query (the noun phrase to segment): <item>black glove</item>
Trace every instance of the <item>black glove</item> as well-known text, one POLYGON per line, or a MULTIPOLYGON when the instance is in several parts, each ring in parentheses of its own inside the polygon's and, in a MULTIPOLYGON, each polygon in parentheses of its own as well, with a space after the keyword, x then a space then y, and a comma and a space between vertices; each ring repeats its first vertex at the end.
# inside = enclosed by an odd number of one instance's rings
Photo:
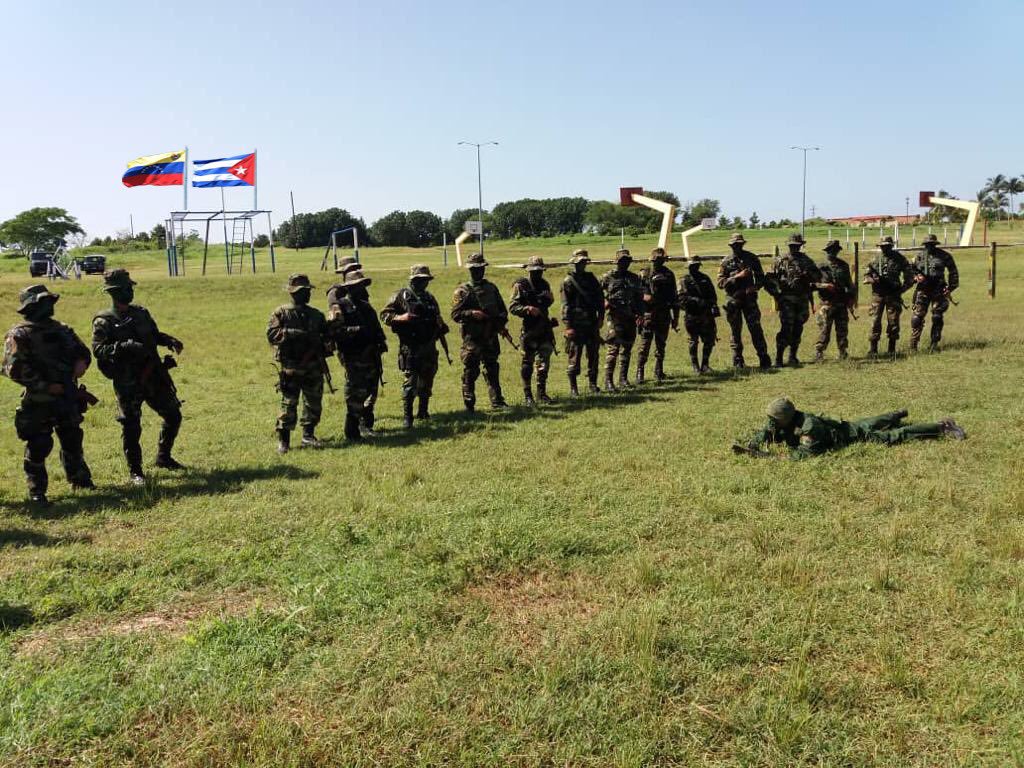
POLYGON ((128 341, 119 342, 117 346, 117 351, 122 352, 122 351, 130 355, 137 355, 142 353, 145 349, 145 345, 136 340, 126 340, 128 341))
POLYGON ((167 335, 166 343, 165 345, 177 354, 180 354, 183 350, 183 343, 178 339, 172 336, 167 335))

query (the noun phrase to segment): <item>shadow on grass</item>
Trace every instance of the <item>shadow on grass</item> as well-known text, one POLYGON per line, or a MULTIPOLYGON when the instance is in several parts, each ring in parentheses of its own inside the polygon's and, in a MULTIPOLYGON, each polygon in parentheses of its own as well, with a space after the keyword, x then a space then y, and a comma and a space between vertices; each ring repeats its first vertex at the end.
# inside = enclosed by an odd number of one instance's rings
POLYGON ((40 547, 57 546, 75 543, 88 543, 92 541, 92 537, 86 534, 73 534, 53 537, 41 532, 24 529, 0 529, 0 549, 7 547, 18 547, 33 546, 40 547))
POLYGON ((35 617, 31 610, 23 606, 16 606, 0 603, 0 633, 12 632, 20 628, 34 623, 35 617))
POLYGON ((258 467, 199 469, 191 469, 182 473, 151 475, 144 486, 119 485, 115 486, 102 486, 93 492, 80 492, 67 496, 52 498, 53 504, 47 508, 31 507, 22 502, 0 504, 0 508, 23 512, 36 519, 57 519, 104 509, 145 509, 163 501, 189 497, 216 496, 241 492, 249 483, 266 480, 301 480, 317 477, 318 473, 288 465, 274 465, 258 467))

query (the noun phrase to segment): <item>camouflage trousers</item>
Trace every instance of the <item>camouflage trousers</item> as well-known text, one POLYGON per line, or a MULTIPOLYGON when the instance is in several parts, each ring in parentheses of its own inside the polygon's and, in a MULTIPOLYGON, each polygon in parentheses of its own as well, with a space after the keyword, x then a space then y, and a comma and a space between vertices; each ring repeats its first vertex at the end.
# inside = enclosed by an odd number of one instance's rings
POLYGON ((887 413, 881 415, 850 422, 851 438, 860 441, 877 443, 885 445, 894 445, 915 440, 934 439, 940 437, 943 433, 942 425, 937 423, 926 423, 906 425, 901 424, 901 414, 895 413, 887 413))
POLYGON ((158 441, 158 456, 170 456, 182 422, 181 403, 172 389, 163 383, 144 385, 140 382, 115 382, 114 389, 118 407, 118 420, 122 427, 122 448, 130 468, 141 468, 142 458, 141 440, 142 428, 141 421, 143 404, 147 405, 162 418, 162 423, 158 441))
POLYGON ((789 347, 792 354, 795 354, 801 342, 803 329, 810 316, 809 301, 807 296, 801 295, 783 295, 778 298, 779 310, 780 329, 776 337, 777 350, 789 347))
POLYGON ((756 294, 739 298, 730 298, 725 307, 726 320, 730 328, 731 335, 730 342, 734 363, 741 361, 743 357, 742 329, 745 320, 751 338, 751 342, 760 359, 768 355, 767 344, 761 322, 761 315, 756 294))
POLYGON ((344 391, 348 420, 356 419, 360 423, 372 429, 375 419, 375 404, 378 399, 381 373, 381 360, 379 354, 365 356, 345 355, 343 361, 345 372, 345 384, 344 391))
POLYGON ((640 369, 645 365, 650 355, 651 348, 653 343, 655 351, 655 360, 659 370, 664 361, 666 346, 671 324, 671 314, 666 312, 655 312, 639 331, 640 342, 637 354, 637 364, 640 369))
POLYGON ((913 299, 911 322, 911 348, 916 348, 923 333, 926 317, 930 306, 932 320, 930 332, 930 344, 935 347, 941 339, 944 323, 944 314, 949 309, 950 303, 948 296, 941 292, 932 293, 928 291, 916 290, 913 299))
POLYGON ((597 381, 598 375, 600 346, 601 342, 598 328, 575 328, 573 339, 565 338, 565 349, 567 357, 567 372, 570 378, 580 375, 584 354, 586 358, 588 373, 588 380, 593 383, 597 381))
POLYGON ((398 368, 404 375, 402 390, 404 400, 409 400, 417 396, 423 399, 429 399, 432 395, 433 383, 438 370, 439 356, 435 343, 431 343, 417 346, 402 346, 399 351, 398 360, 398 368))
POLYGON ((893 296, 885 296, 874 293, 869 309, 869 313, 872 321, 869 336, 869 341, 876 344, 881 337, 882 317, 884 312, 886 319, 886 334, 889 339, 895 341, 900 337, 900 320, 903 307, 902 299, 899 295, 893 296))
POLYGON ((692 359, 696 357, 700 343, 703 343, 705 355, 709 355, 717 340, 717 325, 714 317, 709 314, 684 314, 684 327, 688 336, 688 348, 692 359))
POLYGON ((605 329, 603 333, 607 348, 605 358, 605 374, 607 379, 614 376, 616 365, 621 361, 620 378, 624 380, 628 372, 633 348, 637 334, 635 319, 618 320, 609 318, 606 323, 605 329))
POLYGON ((91 482, 91 473, 84 457, 83 444, 82 417, 77 410, 66 411, 62 404, 51 402, 38 402, 24 399, 15 413, 15 426, 18 438, 25 442, 23 465, 29 494, 46 494, 48 486, 48 475, 45 463, 54 445, 53 436, 55 432, 60 444, 60 460, 68 481, 74 484, 87 484, 91 482))
POLYGON ((554 344, 552 340, 544 339, 538 341, 522 338, 521 343, 521 366, 520 371, 521 379, 525 388, 531 384, 534 368, 536 372, 537 383, 540 387, 545 385, 549 374, 551 357, 554 351, 554 344))
POLYGON ((838 305, 823 303, 817 313, 817 322, 820 329, 820 333, 814 348, 818 354, 822 354, 829 344, 833 327, 835 331, 836 344, 841 356, 845 356, 848 348, 848 338, 849 314, 846 305, 838 305))
POLYGON ((292 431, 296 427, 298 407, 301 397, 303 406, 301 422, 304 431, 313 431, 320 422, 322 412, 323 382, 323 375, 320 369, 294 370, 289 369, 280 373, 278 389, 281 395, 281 407, 276 427, 280 431, 292 431))
POLYGON ((500 370, 499 366, 500 346, 497 334, 492 338, 482 340, 464 339, 460 352, 460 358, 463 364, 462 383, 463 400, 467 407, 472 408, 476 402, 475 386, 483 367, 483 375, 488 387, 490 401, 493 406, 504 402, 500 382, 500 370))

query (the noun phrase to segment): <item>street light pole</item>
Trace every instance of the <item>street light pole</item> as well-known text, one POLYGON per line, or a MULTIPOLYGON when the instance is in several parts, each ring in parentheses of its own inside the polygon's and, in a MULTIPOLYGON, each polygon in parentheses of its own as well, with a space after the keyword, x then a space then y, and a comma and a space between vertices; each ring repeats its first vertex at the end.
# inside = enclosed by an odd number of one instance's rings
POLYGON ((480 143, 464 141, 459 141, 458 145, 476 146, 477 155, 478 179, 478 222, 480 230, 480 253, 483 254, 484 250, 484 232, 482 214, 482 185, 481 162, 481 147, 491 145, 498 146, 498 141, 491 141, 480 143))
POLYGON ((819 151, 821 148, 817 146, 806 147, 802 146, 791 146, 791 150, 800 150, 803 154, 803 173, 802 196, 801 228, 800 232, 803 236, 805 229, 806 207, 806 190, 807 168, 807 151, 819 151))

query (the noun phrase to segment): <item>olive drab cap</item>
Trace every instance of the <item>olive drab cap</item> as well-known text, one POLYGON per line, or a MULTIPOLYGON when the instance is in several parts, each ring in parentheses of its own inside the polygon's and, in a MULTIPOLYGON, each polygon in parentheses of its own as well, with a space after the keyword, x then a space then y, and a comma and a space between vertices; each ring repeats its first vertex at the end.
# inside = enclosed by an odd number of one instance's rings
POLYGON ((629 250, 624 248, 621 248, 616 251, 615 256, 616 261, 628 260, 632 262, 632 257, 629 250))
POLYGON ((894 239, 890 236, 886 236, 881 238, 878 242, 878 247, 887 246, 894 246, 894 239))
POLYGON ((128 270, 121 268, 108 271, 104 275, 104 291, 109 291, 136 285, 137 283, 130 278, 130 274, 128 270))
POLYGON ((288 278, 288 282, 286 287, 289 293, 294 293, 303 289, 311 289, 315 287, 311 284, 307 275, 303 274, 293 274, 288 278))
POLYGON ((585 249, 578 249, 573 252, 570 262, 572 264, 590 263, 591 260, 588 251, 585 249))
POLYGON ((823 249, 827 253, 837 253, 843 250, 842 246, 839 240, 833 239, 827 242, 823 249))
POLYGON ((358 286, 369 285, 373 282, 370 277, 364 275, 359 269, 349 271, 345 276, 345 279, 343 285, 345 288, 349 288, 358 286))
POLYGON ((650 252, 649 261, 664 260, 668 257, 664 249, 660 247, 656 247, 650 252))
POLYGON ((791 245, 802 245, 806 244, 805 238, 799 233, 795 233, 789 237, 787 243, 791 245))
POLYGON ((774 400, 768 405, 767 412, 767 416, 771 419, 777 421, 787 421, 795 415, 796 409, 792 401, 787 398, 783 397, 774 400))
POLYGON ((482 253, 477 252, 470 255, 467 260, 466 265, 467 268, 476 268, 489 266, 482 253))
POLYGON ((335 274, 345 275, 354 269, 360 269, 361 267, 360 263, 353 257, 345 257, 339 261, 338 266, 335 270, 335 274))
POLYGON ((735 231, 731 236, 728 242, 728 245, 740 244, 743 245, 747 242, 741 233, 735 231))
POLYGON ((418 278, 430 280, 434 279, 430 271, 429 266, 421 264, 416 264, 410 267, 410 279, 416 279, 418 278))
POLYGON ((17 311, 20 313, 25 311, 29 307, 46 300, 58 301, 60 295, 50 292, 46 286, 41 284, 35 284, 26 288, 19 293, 19 299, 20 305, 17 311))
POLYGON ((530 272, 537 271, 542 271, 546 270, 546 266, 541 256, 531 256, 529 259, 525 268, 530 272))
POLYGON ((935 245, 939 245, 939 238, 933 233, 929 233, 922 241, 922 245, 928 245, 930 244, 935 245))

